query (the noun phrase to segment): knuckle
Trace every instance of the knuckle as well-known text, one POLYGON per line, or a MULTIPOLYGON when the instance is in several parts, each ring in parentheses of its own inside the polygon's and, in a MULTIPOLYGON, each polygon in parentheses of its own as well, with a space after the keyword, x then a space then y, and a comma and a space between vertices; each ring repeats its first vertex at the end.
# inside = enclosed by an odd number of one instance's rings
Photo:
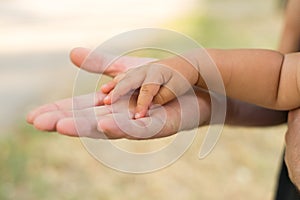
POLYGON ((150 93, 151 91, 151 89, 149 85, 143 85, 140 90, 140 92, 145 93, 150 93))
POLYGON ((172 91, 167 88, 163 88, 155 95, 154 99, 154 103, 163 105, 164 104, 170 101, 175 98, 176 98, 176 96, 172 91))
POLYGON ((122 73, 120 74, 115 77, 114 76, 113 82, 117 83, 121 80, 122 80, 125 75, 126 74, 122 73))
POLYGON ((144 66, 139 67, 133 68, 132 68, 126 71, 125 74, 128 75, 137 75, 135 74, 143 72, 144 66))
POLYGON ((137 109, 141 109, 142 106, 143 108, 145 103, 140 101, 137 101, 136 105, 137 109))
POLYGON ((155 94, 155 92, 153 88, 150 84, 146 84, 148 85, 143 85, 140 90, 140 93, 143 95, 150 96, 154 96, 155 94))
POLYGON ((161 105, 165 103, 165 96, 160 93, 159 93, 154 97, 153 102, 156 104, 160 104, 161 105))

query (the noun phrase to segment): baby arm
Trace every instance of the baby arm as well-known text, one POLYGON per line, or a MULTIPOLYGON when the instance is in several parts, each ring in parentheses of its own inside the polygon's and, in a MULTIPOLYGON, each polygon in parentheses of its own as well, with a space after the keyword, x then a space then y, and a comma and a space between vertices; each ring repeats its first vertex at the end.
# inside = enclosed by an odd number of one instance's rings
MULTIPOLYGON (((300 68, 300 53, 287 54, 285 55, 275 51, 265 50, 221 50, 209 49, 208 52, 217 65, 223 79, 227 96, 272 109, 283 110, 290 110, 300 106, 300 99, 299 88, 300 84, 299 80, 300 72, 298 69, 300 68)), ((201 87, 206 86, 201 76, 196 84, 201 87)))
MULTIPOLYGON (((207 49, 208 53, 218 68, 224 83, 227 96, 268 108, 280 110, 290 110, 300 106, 300 96, 299 92, 300 80, 298 80, 300 64, 300 53, 288 54, 284 55, 276 51, 252 49, 222 50, 214 49, 207 49)), ((152 63, 129 71, 124 74, 118 76, 111 82, 102 87, 102 91, 109 94, 104 103, 109 104, 117 100, 121 96, 127 93, 131 90, 141 87, 137 102, 136 113, 135 118, 145 117, 151 102, 163 104, 184 93, 193 85, 206 88, 206 84, 201 74, 204 68, 208 69, 213 66, 208 65, 207 59, 203 53, 203 50, 194 50, 183 58, 178 56, 152 63), (114 93, 114 98, 111 97, 114 93), (197 63, 192 65, 193 62, 197 63)), ((205 77, 206 79, 212 79, 215 77, 205 77)), ((223 92, 216 90, 214 92, 223 92)))

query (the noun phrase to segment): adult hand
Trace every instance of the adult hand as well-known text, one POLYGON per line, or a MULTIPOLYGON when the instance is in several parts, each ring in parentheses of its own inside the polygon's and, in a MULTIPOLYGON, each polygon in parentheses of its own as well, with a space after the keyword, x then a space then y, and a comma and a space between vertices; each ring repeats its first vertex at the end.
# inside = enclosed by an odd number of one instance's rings
MULTIPOLYGON (((136 120, 132 120, 132 115, 136 100, 136 94, 131 98, 129 108, 126 97, 117 102, 111 106, 103 106, 104 93, 99 92, 62 100, 42 106, 30 112, 27 117, 27 121, 32 124, 38 129, 45 131, 56 131, 62 134, 72 136, 82 136, 96 138, 123 138, 138 139, 169 136, 183 129, 188 129, 196 127, 200 124, 205 124, 210 118, 210 100, 209 95, 205 92, 195 88, 197 96, 197 102, 191 91, 180 97, 180 102, 185 102, 187 110, 183 113, 180 113, 181 107, 176 99, 161 107, 151 109, 151 116, 136 120), (201 112, 200 121, 194 121, 189 119, 197 118, 201 112), (74 111, 72 105, 74 101, 76 104, 76 111, 74 111), (199 112, 194 111, 196 106, 199 106, 199 112), (119 127, 121 122, 126 130, 119 127), (161 127, 162 129, 158 130, 154 127, 161 127), (196 102, 199 105, 192 105, 196 102), (151 126, 147 126, 150 122, 151 126)), ((98 73, 104 73, 111 76, 114 76, 130 68, 142 65, 153 60, 149 58, 127 57, 123 57, 119 59, 113 64, 104 70, 106 55, 100 54, 93 54, 89 60, 93 61, 93 65, 87 62, 83 63, 90 50, 82 48, 76 48, 71 53, 71 59, 74 64, 88 71, 98 73)))
MULTIPOLYGON (((105 136, 98 133, 101 131, 105 133, 108 138, 121 138, 123 137, 134 138, 121 130, 112 114, 111 106, 103 106, 104 93, 98 92, 95 93, 76 97, 62 100, 39 107, 28 114, 27 119, 28 123, 32 124, 38 129, 45 131, 56 131, 62 134, 72 136, 82 136, 96 138, 105 136), (78 122, 80 125, 85 124, 79 131, 76 128, 76 117, 82 118, 78 122), (76 113, 74 118, 73 102, 77 102, 76 113), (94 118, 96 113, 97 119, 94 118)), ((164 126, 154 137, 161 137, 171 135, 179 131, 179 123, 182 122, 180 129, 185 129, 194 128, 208 123, 210 119, 210 99, 208 94, 201 90, 194 88, 197 98, 199 111, 194 109, 193 105, 189 105, 190 111, 185 113, 189 116, 180 116, 180 107, 176 99, 164 105, 165 112, 160 109, 155 109, 152 115, 153 119, 159 127, 164 126), (192 121, 192 114, 201 113, 199 122, 192 121), (167 119, 165 123, 158 120, 167 119)), ((231 99, 228 99, 226 123, 234 125, 257 126, 275 125, 285 122, 286 117, 285 113, 266 109, 231 99)), ((101 54, 93 54, 89 60, 94 63, 83 62, 91 50, 83 48, 77 48, 72 51, 70 56, 73 63, 77 66, 87 71, 97 73, 103 73, 107 75, 114 76, 127 70, 153 61, 151 58, 127 57, 122 57, 115 62, 106 69, 103 67, 108 63, 105 63, 106 57, 101 54)), ((124 123, 134 124, 128 113, 132 113, 133 108, 136 102, 133 98, 129 109, 126 100, 119 101, 113 111, 124 117, 124 123)), ((187 106, 191 100, 193 95, 188 93, 180 97, 181 102, 186 102, 187 106)), ((140 121, 136 120, 137 123, 142 123, 142 127, 147 125, 143 124, 143 120, 150 120, 148 117, 140 121)), ((133 129, 133 135, 138 136, 137 130, 141 129, 133 129)), ((141 134, 150 131, 149 128, 144 130, 141 134)))

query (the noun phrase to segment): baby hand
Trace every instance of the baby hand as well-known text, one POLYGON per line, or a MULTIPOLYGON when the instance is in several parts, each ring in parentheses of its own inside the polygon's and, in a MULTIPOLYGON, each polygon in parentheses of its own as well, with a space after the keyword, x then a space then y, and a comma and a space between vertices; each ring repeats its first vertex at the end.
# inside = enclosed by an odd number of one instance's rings
POLYGON ((110 104, 115 102, 122 96, 133 90, 140 88, 139 94, 137 100, 137 104, 134 117, 139 118, 145 117, 152 102, 156 104, 164 104, 181 95, 187 91, 197 82, 199 74, 195 67, 190 63, 184 59, 178 56, 148 64, 143 66, 128 70, 128 71, 115 77, 112 81, 106 84, 101 87, 102 92, 108 94, 104 101, 105 104, 110 104))

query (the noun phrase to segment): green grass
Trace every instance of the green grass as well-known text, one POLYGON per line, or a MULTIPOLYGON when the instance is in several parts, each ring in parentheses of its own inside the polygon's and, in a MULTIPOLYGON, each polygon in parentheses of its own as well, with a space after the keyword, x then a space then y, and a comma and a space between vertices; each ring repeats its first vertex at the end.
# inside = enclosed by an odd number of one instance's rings
POLYGON ((42 197, 47 194, 46 180, 42 180, 42 177, 35 174, 38 166, 45 162, 45 158, 43 158, 42 151, 46 149, 40 149, 41 144, 46 145, 49 138, 48 135, 41 134, 41 133, 32 129, 29 125, 25 125, 24 122, 20 122, 21 125, 13 131, 9 131, 9 133, 0 140, 1 151, 0 152, 0 161, 2 165, 0 169, 0 175, 1 179, 0 184, 0 193, 1 199, 18 199, 22 197, 18 195, 22 195, 24 199, 29 199, 32 197, 36 197, 35 199, 42 197))

